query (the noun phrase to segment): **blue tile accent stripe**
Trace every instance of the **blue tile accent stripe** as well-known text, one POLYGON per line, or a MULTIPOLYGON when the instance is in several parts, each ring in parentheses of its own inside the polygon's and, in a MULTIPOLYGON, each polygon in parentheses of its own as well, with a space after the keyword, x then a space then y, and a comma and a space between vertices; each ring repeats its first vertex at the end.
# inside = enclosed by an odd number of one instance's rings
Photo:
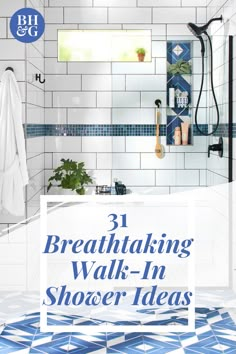
MULTIPOLYGON (((156 124, 150 125, 94 125, 46 125, 30 124, 26 126, 26 134, 27 138, 30 138, 44 136, 156 136, 156 124)), ((160 125, 160 136, 166 136, 166 125, 162 124, 164 125, 160 125)), ((204 132, 208 132, 208 124, 201 124, 200 127, 204 132)), ((193 124, 193 135, 197 136, 201 135, 193 124)), ((236 136, 236 124, 235 126, 235 138, 236 136)))
MULTIPOLYGON (((224 137, 229 137, 229 124, 225 123, 226 124, 220 124, 215 134, 213 135, 219 137, 221 136, 224 137)), ((236 123, 233 123, 232 126, 232 137, 235 138, 236 138, 236 123)), ((216 125, 213 125, 213 129, 215 129, 216 125)))
MULTIPOLYGON (((208 124, 198 124, 199 129, 206 134, 208 133, 208 124)), ((197 128, 197 127, 194 123, 191 128, 193 129, 193 136, 201 136, 201 134, 197 128)))
MULTIPOLYGON (((44 136, 156 136, 156 125, 51 125, 29 124, 23 128, 26 128, 26 134, 27 138, 30 138, 44 136)), ((217 130, 217 132, 213 135, 217 136, 228 137, 229 135, 229 124, 221 124, 217 130)), ((160 125, 160 136, 166 136, 166 125, 160 125)), ((199 128, 206 133, 208 133, 208 124, 200 124, 199 128)), ((193 136, 201 136, 195 125, 193 125, 193 136)), ((233 138, 236 138, 236 123, 233 123, 232 132, 233 138)), ((213 124, 213 128, 215 127, 213 124)))
POLYGON ((46 125, 44 124, 26 124, 28 125, 24 125, 24 129, 26 133, 27 138, 43 136, 47 135, 46 134, 46 125))
MULTIPOLYGON (((47 125, 46 132, 46 136, 64 135, 71 136, 154 136, 156 133, 156 125, 47 125)), ((160 125, 160 135, 165 137, 166 131, 166 125, 160 125)))

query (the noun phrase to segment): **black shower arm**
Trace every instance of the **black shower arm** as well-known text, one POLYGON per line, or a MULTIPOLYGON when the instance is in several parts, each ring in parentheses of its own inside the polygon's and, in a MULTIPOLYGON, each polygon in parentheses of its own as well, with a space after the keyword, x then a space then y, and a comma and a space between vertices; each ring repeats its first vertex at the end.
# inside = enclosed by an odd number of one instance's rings
MULTIPOLYGON (((212 22, 217 21, 222 21, 223 19, 223 17, 221 16, 217 18, 211 18, 213 19, 209 20, 207 24, 201 27, 200 27, 203 31, 204 34, 207 35, 207 29, 212 22)), ((205 46, 204 41, 201 35, 197 36, 201 43, 201 51, 203 57, 205 53, 205 46)))
MULTIPOLYGON (((221 16, 217 18, 213 18, 210 20, 204 25, 199 27, 199 29, 202 33, 206 34, 207 31, 209 26, 212 22, 219 21, 221 21, 222 23, 223 17, 221 16)), ((200 40, 200 35, 198 37, 200 40)))
POLYGON ((212 22, 217 21, 222 21, 223 20, 223 16, 221 16, 217 18, 212 18, 211 21, 210 19, 206 25, 208 27, 212 22))

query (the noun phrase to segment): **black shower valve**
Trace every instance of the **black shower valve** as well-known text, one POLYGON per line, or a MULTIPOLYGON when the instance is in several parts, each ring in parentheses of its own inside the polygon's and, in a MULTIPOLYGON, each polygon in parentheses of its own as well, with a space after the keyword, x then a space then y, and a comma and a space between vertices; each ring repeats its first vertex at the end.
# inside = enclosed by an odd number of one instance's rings
POLYGON ((208 159, 210 156, 210 152, 213 151, 218 151, 219 158, 220 156, 222 159, 223 155, 223 138, 221 137, 220 136, 218 144, 213 144, 208 146, 208 159))

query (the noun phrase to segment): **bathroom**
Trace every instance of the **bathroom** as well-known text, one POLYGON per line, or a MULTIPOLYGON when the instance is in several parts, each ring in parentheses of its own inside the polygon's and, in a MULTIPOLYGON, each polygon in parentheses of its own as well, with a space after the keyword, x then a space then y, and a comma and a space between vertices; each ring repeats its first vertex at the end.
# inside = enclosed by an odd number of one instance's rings
MULTIPOLYGON (((47 194, 48 180, 64 158, 84 163, 86 170, 94 181, 86 186, 86 194, 95 194, 97 186, 114 187, 115 181, 121 181, 129 195, 170 195, 225 184, 236 179, 235 118, 233 114, 236 100, 234 94, 236 65, 235 59, 236 9, 235 0, 14 0, 8 1, 2 0, 0 4, 0 76, 7 67, 12 67, 20 90, 23 104, 23 115, 29 183, 25 188, 25 215, 17 216, 6 213, 0 213, 0 231, 4 235, 0 239, 1 252, 0 271, 5 272, 7 266, 9 277, 1 285, 1 292, 8 288, 15 292, 24 290, 27 278, 23 269, 29 266, 27 259, 28 243, 24 240, 11 239, 7 230, 19 223, 25 224, 25 220, 37 218, 40 208, 40 196, 47 194), (62 30, 83 30, 93 30, 95 36, 102 31, 119 31, 127 34, 131 31, 141 31, 147 38, 148 48, 144 62, 92 61, 58 60, 58 36, 62 30), (213 73, 214 85, 219 108, 220 123, 213 135, 202 135, 196 127, 195 116, 202 76, 201 42, 187 27, 188 22, 201 26, 222 15, 224 20, 212 22, 207 30, 212 40, 213 48, 213 73), (188 145, 176 145, 173 131, 167 132, 168 120, 173 114, 169 101, 170 87, 167 71, 172 57, 187 58, 192 67, 184 88, 190 92, 190 106, 183 119, 190 123, 188 145), (45 18, 45 33, 38 41, 24 45, 13 38, 9 25, 11 16, 19 9, 29 7, 38 10, 45 18), (218 143, 221 136, 223 140, 223 155, 219 156, 218 151, 211 151, 208 158, 208 147, 218 143), (156 123, 160 123, 159 142, 163 156, 156 156, 156 123), (15 260, 4 258, 10 248, 15 260), (156 105, 155 100, 161 100, 160 110, 156 105), (18 280, 17 285, 12 280, 15 276, 18 280)), ((213 99, 210 79, 210 49, 207 37, 203 35, 205 46, 205 78, 197 118, 200 129, 207 134, 214 130, 217 119, 217 110, 213 99)), ((48 194, 53 195, 67 194, 66 190, 53 185, 48 194)), ((98 53, 104 51, 100 41, 98 53)), ((141 353, 150 353, 147 348, 141 353)), ((236 348, 229 352, 235 354, 236 348)), ((120 350, 114 348, 114 354, 120 350)))

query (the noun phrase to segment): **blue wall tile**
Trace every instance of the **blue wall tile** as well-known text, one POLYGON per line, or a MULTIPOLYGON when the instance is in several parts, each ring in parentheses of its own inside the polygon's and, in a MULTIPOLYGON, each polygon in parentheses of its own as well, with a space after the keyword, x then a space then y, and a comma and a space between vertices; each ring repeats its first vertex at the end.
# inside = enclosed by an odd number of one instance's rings
MULTIPOLYGON (((97 125, 51 125, 29 124, 26 126, 24 126, 26 133, 26 137, 29 138, 44 136, 156 136, 156 124, 150 125, 97 125)), ((217 131, 214 135, 217 136, 228 137, 229 129, 229 124, 220 124, 220 125, 217 131)), ((160 136, 166 136, 166 125, 162 124, 160 127, 160 136)), ((206 133, 208 133, 208 124, 200 124, 199 128, 206 133)), ((195 125, 193 125, 193 136, 201 136, 195 125)), ((236 138, 236 122, 233 125, 233 137, 236 138)))

